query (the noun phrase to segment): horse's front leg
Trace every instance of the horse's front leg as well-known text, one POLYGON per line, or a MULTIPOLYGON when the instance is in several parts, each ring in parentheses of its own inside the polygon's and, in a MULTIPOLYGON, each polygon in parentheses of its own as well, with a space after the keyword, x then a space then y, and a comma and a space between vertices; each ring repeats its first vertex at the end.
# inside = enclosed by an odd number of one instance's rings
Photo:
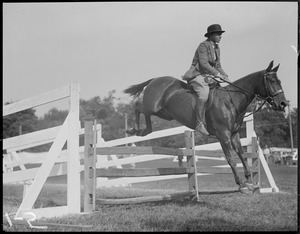
POLYGON ((235 179, 236 184, 239 186, 239 190, 241 193, 248 194, 252 194, 253 192, 248 189, 246 185, 240 177, 236 167, 236 161, 234 157, 234 151, 232 146, 230 137, 228 136, 224 137, 224 135, 221 139, 220 137, 219 140, 227 161, 231 168, 235 179))
POLYGON ((258 188, 258 185, 254 185, 252 179, 251 175, 251 171, 247 162, 247 159, 243 157, 244 151, 241 144, 240 140, 239 133, 237 133, 232 135, 232 144, 235 151, 239 157, 243 165, 246 181, 246 183, 245 183, 248 188, 249 189, 253 191, 258 188))
POLYGON ((251 172, 246 159, 244 158, 243 157, 244 151, 241 145, 240 138, 238 133, 234 134, 233 133, 231 140, 232 138, 232 144, 233 148, 239 157, 243 165, 245 174, 246 182, 251 184, 252 183, 251 172))

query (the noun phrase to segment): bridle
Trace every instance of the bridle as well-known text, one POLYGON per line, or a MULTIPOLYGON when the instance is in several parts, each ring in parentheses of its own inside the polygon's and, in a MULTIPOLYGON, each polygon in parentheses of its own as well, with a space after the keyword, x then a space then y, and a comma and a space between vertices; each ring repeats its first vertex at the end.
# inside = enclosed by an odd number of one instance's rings
MULTIPOLYGON (((279 94, 285 92, 281 89, 279 89, 273 93, 271 93, 267 86, 267 77, 268 75, 272 75, 275 74, 276 76, 276 72, 268 72, 264 74, 264 83, 265 89, 267 92, 267 96, 268 94, 267 98, 264 99, 266 100, 270 103, 274 102, 274 99, 273 98, 279 94), (268 101, 268 99, 271 99, 271 101, 268 101)), ((259 97, 262 98, 264 97, 259 97)))

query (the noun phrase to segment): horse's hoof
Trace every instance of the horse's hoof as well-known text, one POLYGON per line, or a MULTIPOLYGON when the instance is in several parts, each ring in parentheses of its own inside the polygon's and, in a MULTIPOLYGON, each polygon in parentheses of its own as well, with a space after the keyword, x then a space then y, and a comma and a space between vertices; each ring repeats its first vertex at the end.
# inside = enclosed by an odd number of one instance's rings
POLYGON ((128 134, 133 135, 137 133, 137 130, 134 128, 130 128, 132 129, 127 129, 125 132, 128 134))
POLYGON ((138 136, 145 136, 151 133, 152 131, 147 130, 149 129, 144 129, 142 130, 138 130, 136 134, 138 136))
POLYGON ((246 186, 249 190, 254 191, 258 189, 259 189, 259 185, 255 184, 255 185, 251 183, 245 183, 246 186))
POLYGON ((144 136, 142 135, 143 131, 143 130, 137 130, 136 135, 137 136, 144 136))
POLYGON ((239 190, 241 193, 248 195, 252 195, 253 193, 253 191, 249 190, 247 186, 243 187, 240 187, 239 190))
POLYGON ((151 133, 153 131, 150 131, 146 129, 140 130, 142 129, 138 130, 137 131, 136 135, 139 136, 145 136, 151 133))
POLYGON ((152 132, 146 131, 144 130, 141 135, 141 136, 145 136, 149 134, 150 133, 152 132))
POLYGON ((254 184, 250 183, 245 183, 246 187, 250 190, 253 191, 254 189, 254 184))

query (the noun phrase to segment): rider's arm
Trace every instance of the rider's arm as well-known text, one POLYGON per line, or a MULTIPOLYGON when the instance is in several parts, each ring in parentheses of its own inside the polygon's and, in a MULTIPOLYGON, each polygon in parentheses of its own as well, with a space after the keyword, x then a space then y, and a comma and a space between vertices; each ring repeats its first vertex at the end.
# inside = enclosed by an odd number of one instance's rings
POLYGON ((201 43, 197 49, 198 59, 199 60, 200 70, 203 70, 209 74, 215 76, 220 72, 212 66, 209 61, 213 59, 209 49, 207 45, 205 43, 201 43))
POLYGON ((228 76, 224 71, 221 66, 220 62, 216 62, 215 68, 218 72, 220 74, 225 77, 227 78, 225 79, 229 81, 228 78, 228 76))

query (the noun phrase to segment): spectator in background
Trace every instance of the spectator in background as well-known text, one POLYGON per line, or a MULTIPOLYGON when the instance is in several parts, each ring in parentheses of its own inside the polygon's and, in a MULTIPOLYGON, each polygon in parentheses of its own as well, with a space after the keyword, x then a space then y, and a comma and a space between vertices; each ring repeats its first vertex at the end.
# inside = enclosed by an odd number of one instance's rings
POLYGON ((263 153, 266 160, 268 163, 268 161, 270 154, 270 150, 266 144, 263 150, 263 153))

